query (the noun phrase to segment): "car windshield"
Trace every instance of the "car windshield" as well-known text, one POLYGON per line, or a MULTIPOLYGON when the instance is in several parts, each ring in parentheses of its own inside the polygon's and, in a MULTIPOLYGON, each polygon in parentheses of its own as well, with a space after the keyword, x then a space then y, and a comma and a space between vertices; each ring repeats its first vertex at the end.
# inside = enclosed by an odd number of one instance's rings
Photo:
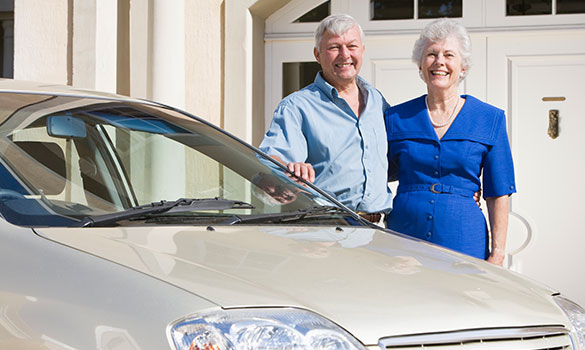
POLYGON ((0 92, 0 214, 11 223, 26 226, 111 226, 177 224, 272 224, 276 223, 350 225, 360 223, 354 214, 341 209, 335 201, 322 195, 314 188, 291 178, 281 167, 260 154, 253 148, 205 122, 171 108, 146 102, 113 100, 96 98, 0 92))

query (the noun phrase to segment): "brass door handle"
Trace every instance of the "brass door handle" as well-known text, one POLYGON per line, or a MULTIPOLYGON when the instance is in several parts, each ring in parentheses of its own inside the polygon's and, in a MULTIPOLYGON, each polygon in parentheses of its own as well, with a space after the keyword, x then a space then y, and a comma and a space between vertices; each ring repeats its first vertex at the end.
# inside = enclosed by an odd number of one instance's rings
POLYGON ((552 139, 556 139, 559 135, 559 110, 555 110, 551 109, 550 111, 549 109, 549 119, 548 134, 552 139))

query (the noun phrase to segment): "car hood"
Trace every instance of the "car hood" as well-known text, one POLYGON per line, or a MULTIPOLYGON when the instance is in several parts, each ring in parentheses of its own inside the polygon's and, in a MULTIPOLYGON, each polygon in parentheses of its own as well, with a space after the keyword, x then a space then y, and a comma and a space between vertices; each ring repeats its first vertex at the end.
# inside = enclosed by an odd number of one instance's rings
POLYGON ((510 327, 561 324, 563 319, 550 297, 553 292, 528 281, 520 276, 482 261, 427 244, 371 228, 253 226, 207 227, 145 227, 123 228, 43 228, 34 230, 41 236, 129 267, 189 291, 222 307, 263 306, 291 306, 312 310, 343 326, 366 344, 376 344, 379 338, 385 336, 490 327, 510 327))

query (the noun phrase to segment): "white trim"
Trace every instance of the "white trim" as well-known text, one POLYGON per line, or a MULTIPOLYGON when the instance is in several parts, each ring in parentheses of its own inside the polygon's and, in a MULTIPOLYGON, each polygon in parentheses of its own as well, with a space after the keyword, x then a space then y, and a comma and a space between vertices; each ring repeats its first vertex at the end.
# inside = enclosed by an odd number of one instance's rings
MULTIPOLYGON (((585 27, 585 14, 538 15, 534 16, 505 16, 505 0, 463 0, 463 17, 458 19, 470 32, 491 31, 568 29, 585 27)), ((349 13, 359 22, 367 36, 376 35, 387 35, 399 33, 417 33, 433 19, 378 20, 370 21, 369 6, 370 0, 331 0, 331 13, 349 13)), ((290 23, 308 11, 322 3, 324 0, 293 0, 266 19, 266 29, 265 38, 269 40, 306 38, 313 35, 317 23, 290 23)))
MULTIPOLYGON (((278 10, 276 12, 266 19, 266 33, 291 33, 289 32, 298 33, 312 33, 315 29, 317 25, 316 23, 292 23, 297 19, 309 11, 322 4, 328 0, 294 0, 289 3, 278 10)), ((333 3, 336 0, 332 0, 333 3)))

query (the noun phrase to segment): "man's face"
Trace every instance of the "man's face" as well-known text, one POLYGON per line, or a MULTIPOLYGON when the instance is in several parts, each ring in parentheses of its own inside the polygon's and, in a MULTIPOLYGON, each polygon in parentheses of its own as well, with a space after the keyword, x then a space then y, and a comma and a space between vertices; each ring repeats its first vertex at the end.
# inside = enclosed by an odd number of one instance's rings
POLYGON ((365 48, 362 42, 358 27, 354 27, 338 37, 328 31, 324 32, 319 49, 315 48, 314 53, 316 60, 320 63, 325 80, 335 87, 341 86, 354 82, 361 68, 363 55, 365 48))

